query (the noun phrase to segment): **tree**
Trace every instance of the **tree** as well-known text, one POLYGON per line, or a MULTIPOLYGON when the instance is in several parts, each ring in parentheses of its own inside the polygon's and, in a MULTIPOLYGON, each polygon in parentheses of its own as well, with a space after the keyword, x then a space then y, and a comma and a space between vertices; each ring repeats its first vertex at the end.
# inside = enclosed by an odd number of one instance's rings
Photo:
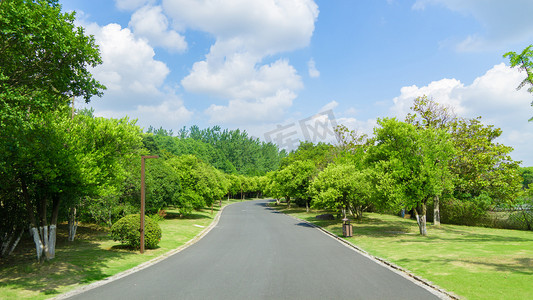
MULTIPOLYGON (((52 101, 50 108, 60 103, 64 103, 72 97, 83 97, 87 103, 93 95, 102 95, 102 90, 106 88, 95 80, 89 71, 88 67, 94 67, 101 63, 99 52, 93 37, 84 34, 83 28, 74 26, 75 13, 62 13, 57 0, 39 0, 35 1, 19 0, 2 0, 0 4, 0 83, 3 88, 7 87, 20 88, 27 93, 22 96, 29 96, 36 90, 41 90, 52 96, 46 100, 52 101)), ((36 104, 34 99, 27 99, 29 103, 36 104)))
POLYGON ((379 171, 383 172, 384 176, 379 177, 381 181, 388 180, 388 184, 392 184, 392 188, 384 185, 377 188, 385 188, 388 193, 381 193, 385 200, 391 201, 393 206, 404 206, 409 209, 414 209, 421 235, 427 235, 426 220, 427 202, 435 196, 440 196, 445 190, 451 190, 452 178, 448 165, 454 154, 453 144, 449 140, 449 135, 443 130, 430 128, 422 130, 411 124, 400 122, 395 119, 385 119, 377 120, 380 127, 374 129, 375 139, 375 146, 369 148, 368 163, 372 165, 379 171))
MULTIPOLYGON (((526 77, 520 84, 517 88, 517 91, 526 85, 530 85, 527 92, 533 93, 533 45, 530 45, 523 50, 520 54, 513 52, 508 52, 503 56, 509 58, 511 67, 516 67, 518 66, 520 70, 526 72, 526 77)), ((533 122, 533 117, 528 120, 533 122)), ((533 106, 533 100, 530 105, 533 106)))
POLYGON ((523 182, 522 184, 524 189, 527 189, 532 183, 533 185, 533 167, 523 167, 525 168, 520 168, 520 171, 523 178, 523 182))
POLYGON ((506 204, 511 204, 516 198, 521 188, 521 177, 519 173, 519 162, 513 160, 509 155, 513 148, 494 142, 502 134, 502 130, 491 125, 485 125, 478 119, 460 120, 452 124, 450 131, 452 140, 457 153, 456 158, 451 161, 450 166, 452 172, 456 175, 454 197, 463 201, 475 201, 478 197, 484 196, 478 199, 486 199, 491 201, 482 201, 479 205, 484 205, 487 210, 489 205, 506 204))
POLYGON ((297 200, 304 200, 307 210, 309 210, 311 199, 310 186, 312 180, 318 171, 314 162, 309 160, 297 160, 279 171, 279 175, 281 180, 280 184, 288 200, 289 206, 290 208, 290 199, 293 198, 297 200))
POLYGON ((311 189, 316 196, 315 200, 313 204, 314 207, 336 209, 341 207, 345 218, 347 209, 354 218, 361 219, 363 211, 371 204, 372 188, 368 169, 362 170, 358 170, 354 164, 331 164, 316 176, 312 184, 311 189))
MULTIPOLYGON (((451 126, 457 122, 457 118, 453 110, 453 107, 441 105, 440 104, 424 95, 415 99, 412 108, 411 106, 412 113, 409 113, 406 118, 406 122, 414 125, 418 128, 423 129, 433 128, 438 129, 442 129, 449 132, 451 126)), ((433 225, 440 225, 440 199, 438 195, 436 195, 433 201, 434 210, 433 213, 433 225)))
MULTIPOLYGON (((83 219, 99 223, 104 223, 109 226, 117 220, 127 214, 134 213, 138 206, 140 194, 139 186, 140 176, 140 157, 143 153, 143 137, 141 129, 136 124, 135 120, 131 121, 127 117, 120 119, 108 119, 100 117, 95 117, 88 111, 81 111, 73 119, 69 135, 73 141, 73 147, 77 153, 77 159, 80 163, 86 180, 84 192, 73 195, 71 211, 78 207, 83 219)), ((75 224, 71 218, 76 216, 72 211, 70 223, 75 224)))
POLYGON ((15 184, 9 194, 12 198, 3 201, 2 206, 14 208, 19 207, 22 199, 27 215, 25 223, 30 224, 36 246, 38 258, 52 259, 55 254, 55 231, 61 202, 69 200, 64 196, 75 191, 81 177, 80 168, 75 159, 76 155, 67 132, 70 128, 68 120, 64 114, 66 108, 72 97, 83 97, 87 103, 93 95, 100 96, 105 87, 96 81, 89 72, 89 68, 101 63, 99 52, 92 36, 85 36, 82 27, 74 27, 74 13, 61 13, 61 7, 56 0, 27 1, 20 0, 1 0, 0 5, 0 108, 0 151, 4 154, 0 166, 1 178, 11 178, 15 184))

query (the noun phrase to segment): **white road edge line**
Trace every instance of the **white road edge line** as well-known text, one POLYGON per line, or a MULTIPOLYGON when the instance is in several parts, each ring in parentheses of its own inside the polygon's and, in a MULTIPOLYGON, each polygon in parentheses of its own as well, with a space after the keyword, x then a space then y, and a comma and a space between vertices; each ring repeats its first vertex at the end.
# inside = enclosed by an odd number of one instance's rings
POLYGON ((79 288, 49 299, 54 300, 60 300, 67 299, 73 296, 83 293, 87 291, 104 285, 139 271, 144 269, 157 263, 167 258, 184 250, 197 242, 211 231, 218 224, 222 211, 227 207, 236 203, 231 203, 221 208, 215 217, 212 223, 192 239, 183 245, 162 255, 145 262, 137 266, 114 275, 104 279, 79 288))
MULTIPOLYGON (((343 245, 362 255, 384 267, 405 278, 430 292, 441 299, 460 299, 460 297, 439 287, 431 282, 414 274, 407 270, 383 259, 372 255, 355 245, 339 236, 332 233, 319 226, 309 222, 287 214, 283 214, 296 220, 301 221, 306 223, 330 237, 336 240, 343 245)), ((278 211, 273 208, 266 206, 271 210, 278 211)))

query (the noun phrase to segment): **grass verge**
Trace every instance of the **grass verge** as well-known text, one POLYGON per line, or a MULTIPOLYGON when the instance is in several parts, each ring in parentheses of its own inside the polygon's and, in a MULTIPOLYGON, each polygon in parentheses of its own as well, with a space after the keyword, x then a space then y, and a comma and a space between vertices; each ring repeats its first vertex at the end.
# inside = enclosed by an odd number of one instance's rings
MULTIPOLYGON (((212 215, 210 209, 201 210, 180 218, 176 212, 168 209, 166 219, 159 222, 162 230, 162 238, 157 249, 146 250, 144 254, 125 248, 110 238, 106 229, 91 225, 80 225, 75 242, 68 242, 66 225, 58 226, 56 257, 53 261, 41 263, 35 262, 35 250, 30 239, 22 241, 13 255, 6 259, 0 260, 0 299, 44 299, 54 297, 66 292, 108 277, 129 269, 147 261, 162 255, 183 245, 192 239, 213 222, 215 216, 221 208, 215 207, 212 215)), ((240 201, 240 200, 222 201, 223 206, 240 201)))
MULTIPOLYGON (((347 240, 375 256, 382 258, 434 283, 438 286, 466 299, 529 299, 533 294, 533 231, 524 231, 450 225, 443 224, 437 227, 428 224, 428 237, 419 236, 416 221, 404 219, 394 216, 371 213, 365 213, 362 222, 352 222, 354 236, 347 240)), ((275 208, 285 213, 315 224, 338 236, 342 235, 342 222, 337 220, 329 221, 317 221, 315 216, 325 211, 311 211, 307 214, 305 209, 296 208, 288 209, 283 204, 275 208)))

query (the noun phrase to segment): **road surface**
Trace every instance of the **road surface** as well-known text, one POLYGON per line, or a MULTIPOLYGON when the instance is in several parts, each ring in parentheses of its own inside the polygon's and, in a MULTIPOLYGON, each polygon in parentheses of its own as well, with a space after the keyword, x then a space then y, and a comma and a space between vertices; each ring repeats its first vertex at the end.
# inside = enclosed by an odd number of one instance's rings
POLYGON ((99 287, 74 296, 70 299, 282 299, 439 299, 434 294, 371 260, 307 224, 267 208, 265 200, 238 203, 226 207, 217 226, 197 243, 176 254, 145 269, 99 287))

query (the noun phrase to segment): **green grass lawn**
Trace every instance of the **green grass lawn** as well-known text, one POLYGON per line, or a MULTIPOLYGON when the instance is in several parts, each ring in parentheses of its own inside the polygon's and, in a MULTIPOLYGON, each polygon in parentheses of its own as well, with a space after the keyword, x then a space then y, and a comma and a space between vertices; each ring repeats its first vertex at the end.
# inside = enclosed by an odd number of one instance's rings
MULTIPOLYGON (((354 236, 346 239, 373 255, 384 259, 406 269, 463 298, 470 299, 533 299, 533 231, 523 231, 449 225, 444 224, 437 228, 428 223, 428 235, 424 237, 419 235, 416 221, 404 219, 396 216, 365 213, 362 222, 352 222, 354 236)), ((342 235, 342 226, 340 221, 317 221, 314 217, 324 211, 312 211, 306 214, 305 209, 289 209, 281 205, 281 211, 320 226, 337 235, 342 235)))
MULTIPOLYGON (((89 225, 80 225, 74 242, 67 242, 67 228, 65 224, 58 227, 56 258, 49 262, 39 263, 35 262, 35 250, 31 240, 27 239, 20 244, 11 258, 0 260, 0 299, 46 299, 79 287, 108 277, 136 266, 142 263, 162 255, 183 245, 200 233, 205 227, 209 226, 220 209, 216 206, 212 215, 210 209, 195 212, 182 218, 176 212, 169 210, 165 220, 159 221, 162 231, 162 238, 157 249, 147 250, 142 255, 137 251, 130 250, 111 240, 106 229, 89 225)), ((240 200, 223 201, 223 206, 235 202, 240 200)))

